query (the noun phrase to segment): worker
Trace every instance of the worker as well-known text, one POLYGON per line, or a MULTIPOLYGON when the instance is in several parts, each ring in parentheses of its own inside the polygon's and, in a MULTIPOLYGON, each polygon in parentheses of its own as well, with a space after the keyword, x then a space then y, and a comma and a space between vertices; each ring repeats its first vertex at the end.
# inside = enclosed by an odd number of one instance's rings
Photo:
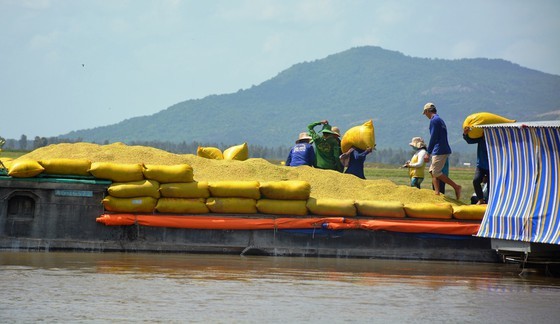
POLYGON ((308 130, 314 144, 316 158, 315 165, 317 168, 335 170, 341 172, 344 170, 339 156, 342 154, 339 141, 336 137, 336 133, 332 131, 332 128, 326 119, 321 121, 312 123, 308 125, 308 130), (322 129, 318 132, 313 129, 319 125, 323 125, 322 129))

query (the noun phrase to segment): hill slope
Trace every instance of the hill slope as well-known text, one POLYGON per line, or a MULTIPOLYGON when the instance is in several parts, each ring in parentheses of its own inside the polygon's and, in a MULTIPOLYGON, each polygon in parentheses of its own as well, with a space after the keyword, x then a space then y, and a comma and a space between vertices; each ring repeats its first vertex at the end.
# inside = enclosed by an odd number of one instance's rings
POLYGON ((344 131, 373 118, 378 147, 406 148, 412 136, 428 136, 428 121, 421 113, 424 102, 435 102, 441 116, 448 124, 450 141, 456 151, 466 147, 461 137, 463 120, 471 113, 487 111, 520 121, 560 119, 560 77, 525 68, 503 60, 477 59, 445 60, 407 57, 401 53, 368 46, 355 48, 311 62, 299 63, 257 86, 230 94, 211 95, 202 99, 183 101, 153 115, 131 118, 116 124, 92 129, 74 131, 60 137, 101 143, 106 142, 144 140, 237 144, 244 142, 251 144, 270 146, 291 145, 297 136, 311 122, 326 119, 344 131))

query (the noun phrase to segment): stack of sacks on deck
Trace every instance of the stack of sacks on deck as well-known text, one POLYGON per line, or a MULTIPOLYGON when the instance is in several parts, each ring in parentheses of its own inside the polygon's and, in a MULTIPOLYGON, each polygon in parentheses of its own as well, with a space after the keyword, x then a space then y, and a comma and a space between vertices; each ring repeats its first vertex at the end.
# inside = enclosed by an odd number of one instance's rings
POLYGON ((310 198, 311 186, 307 181, 295 180, 290 180, 286 181, 272 181, 261 183, 260 187, 261 199, 258 200, 256 206, 259 212, 263 214, 288 215, 304 216, 308 214, 308 210, 307 203, 310 198))
POLYGON ((191 182, 179 182, 161 183, 160 188, 161 198, 160 198, 156 207, 157 211, 161 213, 188 213, 197 214, 208 213, 209 211, 206 205, 206 199, 210 196, 207 181, 193 181, 191 182))
POLYGON ((194 182, 193 169, 189 164, 165 165, 145 164, 143 172, 144 178, 159 182, 159 192, 161 196, 158 200, 155 208, 158 212, 165 213, 207 213, 208 211, 205 205, 205 199, 207 196, 207 191, 204 183, 194 182))
POLYGON ((94 177, 113 181, 108 190, 109 195, 104 198, 102 202, 106 210, 116 212, 152 212, 159 197, 159 191, 158 193, 159 183, 145 181, 142 170, 143 168, 142 163, 130 164, 106 162, 93 162, 89 171, 94 177))
MULTIPOLYGON (((187 164, 196 170, 196 182, 165 182, 143 177, 133 181, 152 180, 159 182, 160 194, 159 202, 165 202, 164 198, 190 199, 195 202, 196 208, 188 209, 181 208, 177 213, 188 213, 206 212, 206 203, 201 201, 210 197, 209 184, 224 181, 258 181, 263 188, 269 182, 302 181, 307 182, 312 189, 306 205, 310 214, 323 215, 332 215, 332 205, 341 203, 337 200, 347 200, 341 208, 347 214, 337 213, 335 215, 353 215, 353 207, 357 216, 372 217, 421 217, 414 210, 414 204, 419 203, 434 205, 449 203, 444 195, 434 195, 432 190, 412 188, 408 186, 400 186, 389 180, 363 180, 350 175, 328 170, 322 170, 304 166, 298 167, 288 167, 275 165, 263 159, 249 159, 245 161, 232 161, 203 158, 190 154, 175 154, 151 147, 139 146, 131 146, 120 143, 101 145, 89 143, 62 143, 40 148, 12 161, 10 171, 17 162, 27 166, 29 160, 42 161, 65 158, 72 159, 85 159, 96 162, 91 165, 96 166, 98 162, 131 164, 142 163, 148 165, 164 165, 173 166, 187 164), (405 212, 404 205, 409 207, 405 212)), ((443 208, 446 214, 442 215, 426 212, 422 214, 429 218, 439 217, 445 220, 451 217, 455 219, 481 219, 485 210, 485 205, 462 205, 451 201, 452 209, 443 208)), ((261 189, 261 198, 256 200, 258 213, 272 213, 266 210, 267 206, 259 201, 263 199, 282 200, 273 196, 268 196, 261 189)), ((161 203, 157 211, 161 213, 170 213, 175 211, 175 206, 167 208, 161 203)), ((40 164, 32 163, 42 173, 45 168, 40 164)), ((118 183, 134 182, 128 180, 114 179, 118 183)), ((139 174, 137 165, 132 173, 139 174)), ((145 187, 148 183, 141 183, 145 187)), ((44 163, 47 168, 49 163, 44 163)))
POLYGON ((255 214, 258 212, 256 206, 256 201, 260 198, 259 183, 258 181, 214 181, 208 183, 208 188, 211 196, 206 201, 206 205, 210 212, 217 213, 250 214, 255 214))
POLYGON ((168 202, 165 198, 161 202, 164 207, 159 207, 160 197, 160 184, 172 182, 193 182, 193 168, 186 164, 175 165, 171 166, 165 165, 155 165, 129 164, 105 162, 94 162, 91 166, 90 173, 97 178, 107 179, 113 181, 108 190, 109 195, 103 199, 103 204, 106 210, 114 212, 148 212, 150 213, 159 208, 165 209, 168 202))
POLYGON ((38 172, 49 174, 72 175, 88 175, 113 181, 108 190, 109 195, 102 201, 105 209, 112 212, 126 212, 151 213, 155 211, 162 213, 196 214, 213 213, 290 215, 303 216, 310 214, 316 215, 349 217, 353 216, 378 217, 406 217, 422 219, 444 219, 481 220, 486 210, 486 205, 453 205, 449 203, 410 203, 404 204, 398 201, 360 200, 310 197, 311 187, 307 181, 297 180, 260 182, 256 181, 194 181, 192 168, 187 164, 171 165, 152 165, 99 162, 92 163, 86 159, 67 159, 60 158, 41 160, 37 162, 30 160, 17 161, 16 167, 11 169, 13 174, 29 177, 38 172))

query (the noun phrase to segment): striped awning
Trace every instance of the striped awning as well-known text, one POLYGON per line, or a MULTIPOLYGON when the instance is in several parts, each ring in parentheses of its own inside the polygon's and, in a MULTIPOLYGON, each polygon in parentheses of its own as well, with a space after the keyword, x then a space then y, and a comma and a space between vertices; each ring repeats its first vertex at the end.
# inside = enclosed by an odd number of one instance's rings
POLYGON ((490 165, 490 181, 488 206, 477 235, 482 237, 540 243, 560 244, 560 177, 559 173, 560 159, 560 120, 551 122, 539 122, 484 125, 484 133, 487 146, 490 165))

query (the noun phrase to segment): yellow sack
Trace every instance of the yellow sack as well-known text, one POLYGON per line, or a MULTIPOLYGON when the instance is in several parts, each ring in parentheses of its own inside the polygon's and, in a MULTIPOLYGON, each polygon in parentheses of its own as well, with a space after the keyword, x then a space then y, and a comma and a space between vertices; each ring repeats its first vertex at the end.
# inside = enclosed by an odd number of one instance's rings
POLYGON ((385 201, 363 200, 359 200, 354 203, 357 209, 357 214, 363 216, 384 217, 405 217, 404 205, 398 201, 385 201))
POLYGON ((210 193, 208 187, 208 182, 204 181, 199 182, 179 183, 168 183, 160 184, 160 192, 163 197, 178 198, 206 198, 210 196, 210 193))
POLYGON ((317 215, 328 216, 345 216, 347 217, 356 216, 356 209, 354 205, 354 201, 349 199, 341 199, 323 198, 319 199, 315 198, 308 198, 306 206, 311 214, 317 215))
POLYGON ((201 198, 194 199, 176 198, 160 198, 157 203, 156 210, 161 213, 175 213, 192 214, 196 214, 209 213, 209 210, 205 203, 205 199, 201 198))
POLYGON ((0 160, 3 164, 6 169, 9 169, 14 160, 13 158, 0 158, 0 160))
POLYGON ((257 214, 256 199, 244 198, 217 198, 211 197, 206 200, 206 205, 211 212, 216 213, 223 213, 246 214, 257 214))
POLYGON ((482 125, 489 124, 508 123, 512 123, 517 120, 512 120, 501 116, 486 112, 481 112, 479 113, 475 113, 470 115, 464 120, 463 125, 463 130, 466 126, 471 128, 467 134, 470 138, 474 139, 479 138, 483 136, 483 128, 472 128, 472 126, 482 125))
POLYGON ((91 166, 91 161, 87 159, 80 159, 58 158, 54 158, 52 159, 47 159, 38 161, 45 170, 44 171, 45 174, 75 175, 81 176, 90 176, 89 170, 91 166))
POLYGON ((193 182, 193 169, 190 165, 186 164, 180 164, 176 165, 144 165, 143 174, 146 179, 156 180, 160 183, 170 183, 189 182, 193 182))
POLYGON ((343 153, 347 152, 352 146, 354 146, 360 149, 364 150, 370 147, 374 149, 376 145, 375 140, 375 136, 373 123, 372 119, 360 126, 356 126, 349 129, 343 136, 341 142, 341 148, 343 153))
POLYGON ((265 199, 259 199, 256 204, 257 209, 260 213, 264 214, 287 215, 292 215, 303 216, 309 214, 306 205, 308 200, 287 200, 265 199))
POLYGON ((216 159, 220 160, 224 159, 222 151, 220 149, 213 147, 201 147, 199 146, 197 150, 197 156, 210 159, 216 159))
POLYGON ((243 143, 243 144, 227 148, 223 153, 223 158, 226 160, 238 160, 243 161, 248 159, 249 155, 247 143, 243 143))
POLYGON ((151 213, 153 212, 157 202, 157 198, 149 197, 121 198, 108 196, 102 200, 105 210, 113 212, 128 212, 147 213, 151 213))
POLYGON ((147 196, 149 197, 158 198, 160 197, 159 186, 159 182, 152 180, 141 180, 137 181, 122 183, 113 183, 109 186, 108 191, 109 195, 114 197, 123 198, 130 198, 147 196))
POLYGON ((275 181, 265 182, 260 184, 260 191, 262 196, 266 198, 273 199, 298 200, 307 200, 310 196, 311 188, 310 184, 306 181, 298 180, 289 180, 287 181, 275 181))
POLYGON ((258 199, 261 197, 259 189, 259 181, 216 181, 214 182, 209 182, 208 186, 211 196, 216 197, 232 197, 245 198, 258 199))
POLYGON ((107 162, 93 162, 89 171, 94 177, 104 179, 108 179, 114 182, 129 182, 142 180, 144 179, 143 172, 143 166, 140 164, 130 164, 107 162))
POLYGON ((448 203, 412 203, 410 204, 405 204, 404 209, 407 216, 415 218, 426 218, 447 219, 451 219, 453 212, 452 205, 448 203))
POLYGON ((8 175, 12 177, 24 178, 33 177, 43 172, 44 168, 35 160, 14 160, 11 164, 9 168, 8 175))
POLYGON ((460 206, 453 206, 453 218, 465 220, 482 220, 486 211, 487 205, 462 205, 460 206))

